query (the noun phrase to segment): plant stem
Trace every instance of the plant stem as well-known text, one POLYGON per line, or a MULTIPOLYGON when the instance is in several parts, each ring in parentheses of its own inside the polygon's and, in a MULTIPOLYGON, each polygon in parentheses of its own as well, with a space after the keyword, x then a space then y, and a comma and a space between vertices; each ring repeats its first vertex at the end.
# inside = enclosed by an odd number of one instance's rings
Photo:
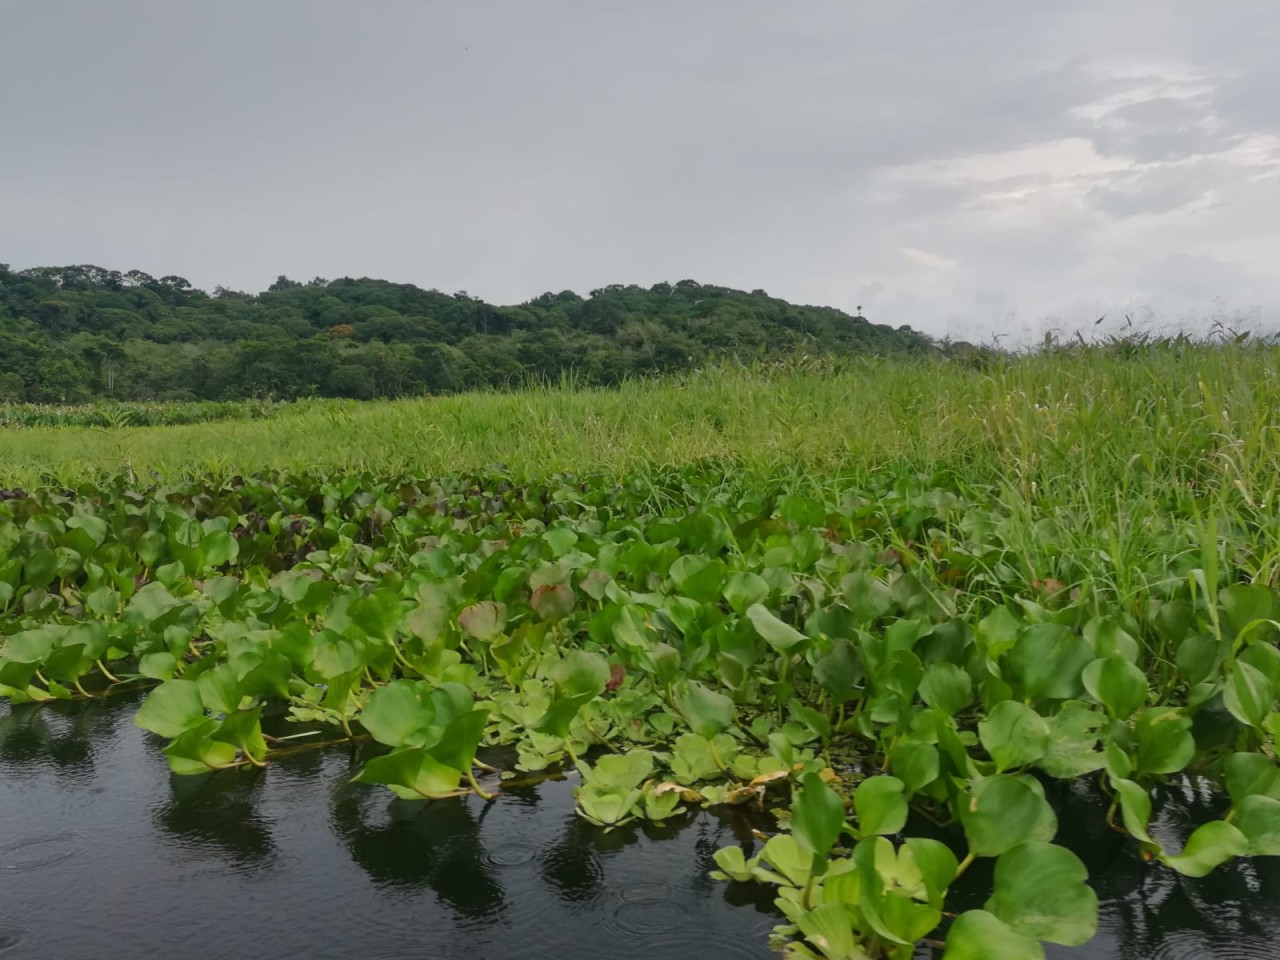
POLYGON ((498 797, 498 792, 488 793, 481 788, 475 778, 472 769, 466 770, 466 776, 469 783, 474 792, 487 801, 492 801, 498 797))

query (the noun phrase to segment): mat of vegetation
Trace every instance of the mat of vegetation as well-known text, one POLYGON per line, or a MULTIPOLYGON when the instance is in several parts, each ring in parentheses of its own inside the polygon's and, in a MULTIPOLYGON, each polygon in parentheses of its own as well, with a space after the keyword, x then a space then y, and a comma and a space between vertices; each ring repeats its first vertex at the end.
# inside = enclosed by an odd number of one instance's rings
POLYGON ((1280 776, 1275 763, 1280 683, 1277 348, 1268 345, 1179 343, 1080 350, 978 364, 887 364, 710 373, 607 391, 560 389, 359 406, 320 405, 295 417, 134 430, 32 429, 0 433, 0 694, 17 704, 148 688, 137 722, 160 737, 173 770, 185 774, 269 764, 283 753, 366 738, 385 748, 357 777, 407 798, 500 794, 503 780, 577 768, 579 813, 605 829, 640 818, 659 822, 701 805, 743 803, 773 816, 762 845, 717 853, 721 880, 776 886, 783 941, 793 957, 909 957, 916 942, 944 941, 946 957, 1041 957, 1042 943, 1081 944, 1093 934, 1097 907, 1080 860, 1056 841, 1055 781, 1071 781, 1106 796, 1107 819, 1154 868, 1199 878, 1229 858, 1280 854, 1280 776), (1189 778, 1218 797, 1216 819, 1171 830, 1158 805, 1168 779, 1189 778), (992 863, 990 899, 955 917, 947 891, 978 860, 992 863))
POLYGON ((502 777, 577 766, 579 814, 606 829, 639 818, 661 821, 703 804, 750 804, 774 813, 781 828, 756 852, 731 846, 716 853, 721 880, 775 885, 790 957, 908 957, 919 940, 945 939, 945 957, 1042 957, 1041 941, 1081 945, 1095 932, 1097 905, 1080 860, 1054 841, 1058 823, 1044 783, 1082 777, 1112 798, 1108 817, 1142 855, 1195 878, 1233 857, 1280 854, 1280 773, 1273 759, 1280 680, 1274 559, 1256 545, 1274 541, 1275 514, 1217 500, 1180 516, 1145 513, 1138 528, 1094 526, 1090 518, 1048 509, 1020 516, 1002 492, 926 476, 831 484, 807 494, 692 466, 621 482, 563 475, 535 484, 498 472, 455 478, 281 475, 135 489, 123 481, 73 490, 8 491, 0 505, 0 693, 14 702, 104 696, 121 687, 150 686, 136 722, 161 738, 172 770, 183 775, 268 763, 281 752, 369 737, 386 747, 355 778, 407 798, 432 799, 471 790, 500 802, 502 777), (1176 839, 1151 832, 1153 788, 1165 777, 1204 777, 1222 790, 1221 816, 1176 839), (979 857, 996 862, 986 906, 947 916, 947 887, 979 857), (515 770, 495 771, 477 757, 498 743, 515 747, 515 770), (950 827, 950 843, 904 831, 912 814, 950 827), (1127 551, 1126 583, 1102 572, 1127 551))

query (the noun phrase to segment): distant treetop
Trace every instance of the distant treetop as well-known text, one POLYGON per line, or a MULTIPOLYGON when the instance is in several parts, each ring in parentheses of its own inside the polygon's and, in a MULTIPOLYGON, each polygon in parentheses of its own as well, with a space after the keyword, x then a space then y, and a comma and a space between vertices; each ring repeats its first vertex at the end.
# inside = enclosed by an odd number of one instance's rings
POLYGON ((847 356, 935 352, 937 344, 908 327, 874 324, 831 307, 794 305, 758 289, 750 292, 683 279, 649 286, 612 284, 581 296, 573 291, 547 292, 515 306, 496 306, 459 290, 454 294, 371 278, 315 278, 305 284, 280 274, 267 290, 254 295, 217 286, 210 295, 174 274, 156 278, 139 270, 122 272, 91 265, 13 269, 0 263, 0 400, 75 401, 107 396, 129 399, 230 399, 248 396, 317 396, 382 397, 496 387, 571 373, 582 383, 609 385, 628 377, 672 372, 725 358, 756 359, 798 354, 847 356))

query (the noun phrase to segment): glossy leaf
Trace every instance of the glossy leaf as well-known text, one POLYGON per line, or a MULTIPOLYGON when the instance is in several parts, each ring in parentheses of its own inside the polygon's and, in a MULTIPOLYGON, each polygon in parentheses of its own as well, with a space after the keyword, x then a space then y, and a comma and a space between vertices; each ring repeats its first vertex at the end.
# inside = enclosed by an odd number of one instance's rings
POLYGON ((978 725, 979 737, 984 747, 995 762, 998 772, 1032 763, 1042 758, 1050 746, 1050 734, 1048 724, 1034 709, 1015 701, 1008 700, 997 704, 978 725))
POLYGON ((1075 854, 1061 846, 1047 842, 1031 841, 1010 849, 999 857, 996 864, 993 893, 984 908, 1019 933, 1040 940, 1071 946, 1083 945, 1095 935, 1098 919, 1098 903, 1096 893, 1086 885, 1088 874, 1084 865, 1075 854))
POLYGON ((960 809, 960 817, 971 852, 979 856, 998 856, 1019 845, 1031 841, 1050 841, 1057 831, 1057 818, 1034 779, 1000 774, 978 780, 971 786, 967 800, 960 809))
POLYGON ((793 798, 791 813, 791 830, 796 839, 815 855, 824 856, 831 850, 844 827, 845 808, 838 795, 816 774, 811 773, 805 775, 793 798))
POLYGON ((164 737, 174 738, 204 723, 207 718, 199 686, 195 681, 177 679, 164 682, 149 693, 135 716, 135 725, 164 737))
POLYGON ((1162 859, 1169 866, 1186 876, 1193 877, 1203 877, 1221 864, 1235 857, 1246 855, 1249 851, 1249 840, 1235 825, 1219 820, 1200 825, 1189 837, 1182 853, 1175 855, 1163 854, 1162 859))
POLYGON ((853 801, 859 833, 863 836, 896 834, 901 831, 906 822, 909 810, 904 793, 904 782, 896 777, 880 775, 864 779, 854 791, 853 801))
POLYGON ((947 934, 942 960, 1043 960, 1045 954, 1038 940, 1017 932, 997 917, 984 910, 970 910, 961 914, 952 924, 947 934))

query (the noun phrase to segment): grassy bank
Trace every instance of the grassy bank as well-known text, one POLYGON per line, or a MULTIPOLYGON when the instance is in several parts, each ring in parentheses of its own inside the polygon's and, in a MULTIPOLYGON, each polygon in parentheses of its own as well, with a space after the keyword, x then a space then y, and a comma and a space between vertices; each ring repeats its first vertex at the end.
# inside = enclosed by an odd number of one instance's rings
POLYGON ((0 478, 6 485, 69 484, 130 469, 141 477, 175 478, 282 470, 365 470, 384 475, 457 473, 502 464, 520 475, 540 475, 564 469, 623 475, 654 467, 716 459, 756 475, 861 476, 889 467, 895 472, 951 472, 971 483, 1012 483, 1028 494, 1085 489, 1101 495, 1233 487, 1247 500, 1267 500, 1278 463, 1274 411, 1280 408, 1280 348, 1256 344, 1209 346, 1176 343, 1130 351, 1084 348, 1017 358, 986 367, 951 363, 867 362, 839 369, 711 370, 672 380, 629 383, 618 389, 555 388, 373 403, 316 402, 261 420, 234 420, 156 427, 0 430, 0 478))

